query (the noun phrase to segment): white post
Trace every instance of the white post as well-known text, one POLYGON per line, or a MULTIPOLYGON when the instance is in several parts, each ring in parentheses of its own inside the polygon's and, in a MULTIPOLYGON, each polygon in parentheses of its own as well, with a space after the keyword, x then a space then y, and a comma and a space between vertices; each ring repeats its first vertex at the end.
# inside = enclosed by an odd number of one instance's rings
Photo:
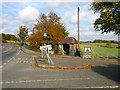
POLYGON ((41 51, 42 59, 43 57, 43 48, 41 51))

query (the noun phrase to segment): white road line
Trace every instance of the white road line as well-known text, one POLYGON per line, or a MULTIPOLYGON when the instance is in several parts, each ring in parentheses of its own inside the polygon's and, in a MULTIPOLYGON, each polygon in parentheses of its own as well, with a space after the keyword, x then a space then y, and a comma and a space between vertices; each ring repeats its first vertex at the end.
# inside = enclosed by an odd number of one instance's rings
POLYGON ((10 48, 3 52, 3 53, 6 52, 8 52, 11 48, 12 50, 12 45, 10 48))
POLYGON ((16 56, 21 52, 20 48, 19 46, 19 51, 16 56))
POLYGON ((1 82, 0 83, 20 83, 33 82, 38 82, 51 81, 58 81, 71 80, 83 80, 83 79, 87 80, 92 79, 96 79, 94 78, 72 78, 68 79, 52 79, 40 80, 34 80, 22 81, 13 81, 1 82))
POLYGON ((78 88, 119 88, 119 86, 97 86, 95 87, 75 87, 78 88))

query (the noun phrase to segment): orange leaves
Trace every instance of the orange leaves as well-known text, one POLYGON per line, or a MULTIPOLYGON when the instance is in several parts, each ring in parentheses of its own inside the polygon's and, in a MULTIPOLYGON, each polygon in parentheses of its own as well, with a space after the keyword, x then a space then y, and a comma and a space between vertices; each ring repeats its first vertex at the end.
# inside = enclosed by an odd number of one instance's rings
MULTIPOLYGON (((61 22, 60 21, 60 17, 58 17, 55 13, 51 12, 50 12, 47 17, 45 14, 41 14, 37 20, 38 21, 37 24, 35 24, 34 28, 32 28, 37 30, 37 32, 33 34, 29 37, 30 44, 33 46, 36 46, 37 47, 41 45, 43 45, 43 43, 46 43, 48 39, 48 42, 52 44, 60 42, 64 37, 65 36, 64 34, 66 33, 65 30, 63 31, 63 27, 65 29, 65 28, 61 22), (45 32, 46 34, 47 32, 47 39, 43 36, 45 32)), ((32 31, 36 32, 33 30, 32 30, 32 31)))

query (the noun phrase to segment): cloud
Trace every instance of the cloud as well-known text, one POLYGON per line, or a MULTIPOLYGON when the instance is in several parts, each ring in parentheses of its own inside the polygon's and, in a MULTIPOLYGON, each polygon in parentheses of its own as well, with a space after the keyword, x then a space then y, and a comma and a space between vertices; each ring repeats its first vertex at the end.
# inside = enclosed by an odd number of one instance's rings
POLYGON ((0 18, 0 27, 7 27, 11 25, 13 24, 10 22, 12 18, 12 16, 7 15, 9 14, 3 14, 5 15, 1 15, 0 18))
POLYGON ((98 17, 99 19, 99 14, 95 14, 91 12, 89 12, 88 19, 89 24, 93 25, 93 24, 98 17))
POLYGON ((1 15, 0 18, 0 26, 3 33, 12 33, 16 32, 16 31, 17 29, 17 32, 19 28, 20 27, 17 26, 21 25, 24 25, 28 27, 30 31, 33 27, 34 25, 35 22, 36 24, 36 19, 38 18, 39 12, 37 9, 30 6, 28 6, 18 12, 18 14, 15 19, 16 20, 12 20, 12 16, 10 16, 7 14, 1 15), (16 30, 15 28, 14 26, 16 26, 19 27, 17 28, 16 30))
MULTIPOLYGON (((91 27, 86 27, 80 26, 79 30, 80 32, 79 31, 80 37, 80 41, 94 41, 96 39, 109 40, 118 40, 118 38, 116 35, 115 36, 113 32, 107 33, 108 34, 105 33, 101 34, 101 32, 93 30, 95 29, 91 27)), ((68 28, 66 29, 69 30, 70 34, 69 33, 69 37, 73 37, 77 39, 78 39, 78 31, 77 26, 73 25, 68 28)))
POLYGON ((70 6, 74 4, 76 2, 69 2, 61 1, 63 2, 59 1, 55 1, 51 2, 47 2, 45 7, 50 9, 57 8, 61 8, 63 6, 70 6))
POLYGON ((67 19, 68 17, 72 15, 72 13, 70 12, 65 12, 63 16, 62 15, 62 19, 67 19))
MULTIPOLYGON (((81 24, 82 20, 83 20, 87 17, 88 13, 86 12, 81 12, 79 15, 79 21, 81 24)), ((78 17, 77 13, 75 14, 71 17, 70 22, 72 24, 77 24, 78 17)))
POLYGON ((38 19, 39 13, 39 11, 37 9, 30 6, 28 6, 26 7, 20 11, 18 12, 18 16, 16 17, 16 21, 14 21, 18 23, 16 24, 24 24, 28 26, 34 25, 34 22, 35 24, 37 17, 38 19))
POLYGON ((12 16, 7 15, 9 14, 3 14, 5 15, 1 15, 0 18, 0 29, 1 29, 0 33, 10 33, 14 30, 12 28, 13 22, 11 22, 12 18, 12 16))
MULTIPOLYGON (((94 14, 93 12, 88 10, 90 2, 89 3, 84 1, 80 3, 76 2, 68 2, 64 0, 60 0, 63 2, 55 1, 55 0, 53 1, 55 2, 51 1, 50 2, 46 0, 45 2, 33 3, 29 2, 31 3, 21 3, 21 2, 16 4, 14 3, 10 3, 5 4, 3 8, 4 12, 2 16, 0 16, 3 19, 0 19, 0 26, 3 23, 2 27, 1 32, 9 33, 13 33, 18 31, 19 27, 19 25, 24 25, 26 26, 31 30, 36 22, 36 20, 39 14, 39 12, 47 15, 51 10, 55 11, 56 14, 61 17, 61 22, 63 22, 65 24, 66 28, 66 30, 70 32, 69 36, 75 37, 77 39, 78 32, 76 31, 78 30, 77 25, 77 6, 80 6, 80 14, 79 12, 80 18, 79 16, 80 20, 79 19, 80 23, 80 40, 84 41, 85 40, 87 41, 97 39, 117 39, 116 35, 115 35, 112 33, 105 34, 101 34, 100 32, 95 31, 93 27, 93 23, 99 16, 98 14, 94 14)), ((31 33, 30 31, 29 34, 31 33)))

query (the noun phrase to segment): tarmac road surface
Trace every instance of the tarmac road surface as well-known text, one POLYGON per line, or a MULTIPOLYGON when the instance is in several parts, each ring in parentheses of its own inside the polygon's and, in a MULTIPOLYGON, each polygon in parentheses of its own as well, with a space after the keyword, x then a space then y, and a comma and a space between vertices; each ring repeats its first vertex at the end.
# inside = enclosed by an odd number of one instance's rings
MULTIPOLYGON (((76 59, 64 58, 52 57, 53 62, 58 65, 64 63, 63 65, 68 66, 72 65, 73 66, 79 66, 90 64, 94 66, 94 67, 90 69, 76 70, 68 70, 50 69, 45 69, 39 68, 35 66, 34 57, 36 55, 28 54, 27 54, 22 51, 21 52, 20 46, 16 45, 8 44, 7 45, 3 45, 4 47, 2 56, 2 60, 3 62, 1 67, 0 65, 0 69, 2 69, 2 80, 0 83, 1 85, 2 83, 2 88, 77 88, 81 89, 90 88, 107 88, 118 89, 119 87, 118 81, 119 79, 119 72, 118 70, 119 64, 117 60, 109 61, 87 59, 75 58, 76 59), (4 51, 9 50, 6 52, 4 51)), ((31 52, 32 51, 26 50, 27 52, 31 52)), ((39 58, 39 56, 36 57, 39 58)))

